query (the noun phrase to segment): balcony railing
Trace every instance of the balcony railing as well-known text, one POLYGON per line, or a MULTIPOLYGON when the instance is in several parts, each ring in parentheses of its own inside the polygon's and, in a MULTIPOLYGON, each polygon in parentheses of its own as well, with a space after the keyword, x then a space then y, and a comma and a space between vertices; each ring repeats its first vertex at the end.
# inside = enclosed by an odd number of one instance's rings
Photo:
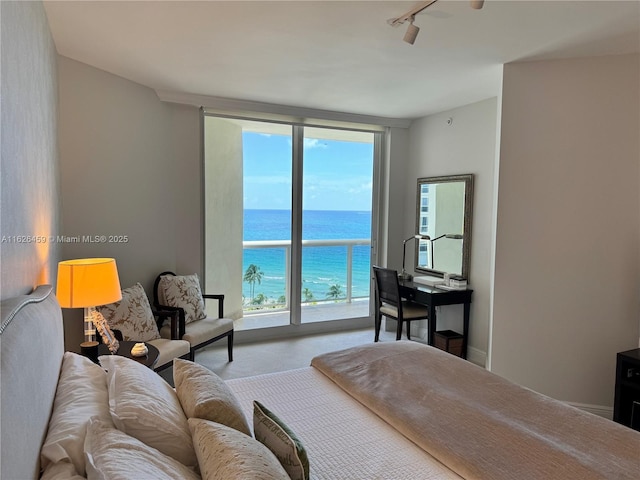
MULTIPOLYGON (((357 246, 370 246, 371 242, 370 239, 329 239, 327 240, 302 240, 302 248, 309 247, 346 247, 346 269, 346 298, 343 300, 349 303, 356 298, 368 298, 368 295, 358 297, 353 295, 353 248, 357 246)), ((243 241, 243 249, 284 249, 285 266, 284 270, 285 294, 285 304, 282 309, 290 309, 290 276, 291 240, 265 240, 263 241, 243 241)), ((244 312, 247 313, 260 313, 261 308, 244 312)), ((320 300, 314 300, 317 304, 320 300)))

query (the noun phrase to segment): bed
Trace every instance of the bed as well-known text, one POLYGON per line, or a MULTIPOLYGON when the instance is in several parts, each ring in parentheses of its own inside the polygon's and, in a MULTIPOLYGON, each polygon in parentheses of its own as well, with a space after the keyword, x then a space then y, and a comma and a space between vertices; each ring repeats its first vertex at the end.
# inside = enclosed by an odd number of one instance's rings
MULTIPOLYGON (((449 354, 415 342, 406 341, 374 344, 331 353, 314 358, 309 368, 222 382, 247 423, 248 431, 204 419, 182 401, 182 414, 189 423, 186 431, 167 417, 155 421, 154 432, 175 429, 182 440, 149 445, 125 435, 132 427, 121 414, 116 423, 112 389, 94 401, 86 387, 95 378, 83 379, 65 365, 85 366, 85 358, 64 352, 62 314, 50 286, 39 286, 32 294, 2 301, 0 332, 1 371, 1 478, 9 480, 40 478, 45 467, 44 478, 108 478, 106 472, 120 462, 128 465, 130 475, 123 474, 120 478, 132 478, 138 461, 149 478, 233 478, 234 464, 266 464, 275 458, 255 437, 255 399, 277 416, 280 423, 303 445, 309 462, 309 478, 316 479, 636 479, 640 477, 640 433, 527 390, 449 354), (78 455, 87 468, 80 473, 71 460, 51 461, 61 450, 49 440, 63 413, 77 421, 85 416, 78 455), (164 449, 181 448, 181 453, 168 455, 179 459, 171 476, 149 473, 168 464, 164 449), (104 454, 97 440, 111 436, 123 448, 104 454), (221 438, 234 440, 233 448, 219 443, 221 438), (188 444, 197 455, 183 449, 188 444), (209 467, 213 460, 223 466, 209 467), (43 451, 56 453, 43 457, 43 451), (75 382, 68 388, 69 377, 75 382)), ((114 355, 104 359, 106 369, 91 370, 103 383, 129 391, 138 388, 140 396, 158 387, 173 395, 157 374, 135 371, 128 384, 116 376, 138 363, 114 355)), ((236 478, 295 478, 277 457, 272 475, 263 473, 236 478)), ((159 409, 163 401, 139 396, 135 405, 143 411, 159 409)), ((184 391, 182 378, 198 377, 179 373, 174 392, 184 391)), ((182 359, 181 369, 205 369, 182 359)), ((200 371, 203 380, 216 382, 214 373, 200 371)))

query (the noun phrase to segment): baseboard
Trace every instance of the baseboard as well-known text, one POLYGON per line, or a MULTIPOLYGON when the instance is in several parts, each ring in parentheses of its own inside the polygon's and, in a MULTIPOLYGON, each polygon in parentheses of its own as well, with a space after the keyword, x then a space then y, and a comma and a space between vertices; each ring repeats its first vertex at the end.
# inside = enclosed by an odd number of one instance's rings
POLYGON ((613 408, 611 407, 597 405, 585 404, 574 402, 565 402, 568 404, 580 409, 607 419, 612 421, 613 417, 613 408))
POLYGON ((487 355, 485 351, 469 346, 467 348, 467 360, 475 364, 485 368, 486 364, 487 355))

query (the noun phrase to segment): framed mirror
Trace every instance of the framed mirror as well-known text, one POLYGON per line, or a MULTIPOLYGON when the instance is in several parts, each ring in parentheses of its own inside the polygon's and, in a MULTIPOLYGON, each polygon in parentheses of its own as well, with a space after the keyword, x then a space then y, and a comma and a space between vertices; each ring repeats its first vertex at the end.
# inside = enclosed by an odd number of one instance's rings
POLYGON ((442 277, 446 273, 459 275, 468 280, 470 256, 473 195, 473 174, 419 178, 417 183, 416 234, 430 237, 416 241, 415 270, 425 274, 442 277))

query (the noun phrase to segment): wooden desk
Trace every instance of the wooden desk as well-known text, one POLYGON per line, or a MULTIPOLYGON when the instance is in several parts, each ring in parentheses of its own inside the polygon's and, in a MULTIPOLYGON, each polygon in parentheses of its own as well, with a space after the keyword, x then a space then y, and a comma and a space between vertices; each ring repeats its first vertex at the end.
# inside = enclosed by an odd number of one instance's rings
POLYGON ((467 358, 467 350, 470 310, 471 299, 473 290, 469 289, 465 290, 445 290, 409 281, 404 281, 399 279, 400 293, 403 297, 424 305, 429 308, 428 332, 428 345, 434 345, 434 334, 437 329, 436 306, 463 304, 464 308, 463 325, 463 333, 462 358, 467 358))

